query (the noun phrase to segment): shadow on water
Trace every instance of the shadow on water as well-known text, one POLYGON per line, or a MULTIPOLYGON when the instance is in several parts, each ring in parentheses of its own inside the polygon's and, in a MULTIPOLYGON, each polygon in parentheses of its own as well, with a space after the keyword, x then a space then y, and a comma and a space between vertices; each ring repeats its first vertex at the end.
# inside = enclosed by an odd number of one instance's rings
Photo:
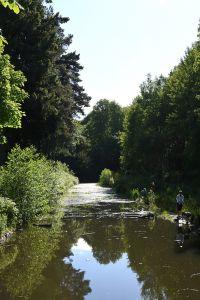
MULTIPOLYGON (((99 207, 99 193, 93 186, 92 204, 88 199, 89 195, 89 187, 85 190, 81 185, 81 189, 85 191, 85 196, 77 189, 71 204, 74 205, 75 198, 82 199, 85 218, 66 218, 62 227, 59 223, 55 228, 49 229, 33 227, 12 237, 5 245, 0 248, 0 299, 9 300, 13 299, 52 300, 59 300, 106 299, 110 300, 163 299, 200 299, 200 244, 199 239, 188 239, 182 248, 178 247, 174 242, 176 234, 176 227, 169 222, 161 220, 140 220, 128 218, 112 218, 105 216, 104 218, 87 215, 88 203, 90 212, 92 207, 99 207), (84 196, 87 200, 87 205, 85 206, 84 196)), ((115 196, 109 192, 107 200, 105 196, 103 201, 114 202, 115 196)), ((121 202, 118 197, 116 201, 121 202)), ((79 200, 79 210, 81 204, 79 200)), ((114 205, 115 209, 119 207, 114 205)))

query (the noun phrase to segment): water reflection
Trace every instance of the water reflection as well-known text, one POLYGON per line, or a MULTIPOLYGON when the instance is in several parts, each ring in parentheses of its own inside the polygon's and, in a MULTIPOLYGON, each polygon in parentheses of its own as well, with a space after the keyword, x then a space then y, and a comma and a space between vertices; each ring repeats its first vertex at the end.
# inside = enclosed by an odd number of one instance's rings
POLYGON ((91 299, 95 300, 102 299, 114 300, 159 299, 178 299, 182 300, 189 299, 200 299, 200 245, 199 238, 185 240, 182 248, 176 247, 175 241, 176 229, 174 225, 168 222, 160 220, 141 220, 103 217, 105 218, 85 217, 87 218, 74 218, 66 219, 63 226, 59 224, 51 229, 33 227, 12 237, 5 245, 0 248, 0 299, 6 300, 17 299, 46 300, 76 300, 91 299))
POLYGON ((137 283, 136 274, 132 272, 130 268, 128 268, 128 259, 126 253, 122 254, 119 260, 115 261, 115 263, 111 262, 107 262, 104 265, 97 262, 97 261, 93 254, 91 246, 89 246, 87 242, 81 238, 80 238, 77 243, 72 249, 72 254, 70 258, 72 265, 77 269, 85 269, 85 278, 90 278, 91 293, 86 296, 85 299, 123 299, 125 294, 124 291, 128 291, 129 294, 132 299, 139 299, 138 297, 140 289, 137 283))
MULTIPOLYGON (((100 264, 102 269, 106 269, 106 265, 113 264, 117 265, 119 262, 127 269, 131 269, 133 274, 137 273, 137 279, 132 279, 132 286, 136 282, 138 287, 140 287, 138 294, 133 298, 130 294, 132 290, 130 287, 125 289, 122 283, 118 285, 124 292, 124 299, 155 299, 200 299, 200 293, 199 289, 200 283, 200 275, 192 276, 192 274, 200 274, 200 247, 199 240, 195 241, 191 241, 181 253, 176 250, 174 243, 174 237, 176 230, 173 224, 160 220, 156 222, 129 220, 113 220, 108 218, 103 220, 76 220, 76 231, 78 227, 83 230, 79 237, 84 239, 90 253, 92 253, 92 257, 86 257, 89 259, 95 259, 95 269, 97 270, 100 264), (126 255, 128 262, 123 256, 126 255)), ((84 255, 77 252, 72 259, 76 266, 81 267, 83 271, 88 269, 89 260, 84 259, 84 255)), ((113 273, 108 280, 111 287, 113 282, 112 277, 116 275, 114 268, 113 273)), ((121 270, 118 270, 120 275, 128 279, 128 275, 124 275, 123 268, 121 264, 121 270)), ((66 227, 71 227, 71 221, 67 220, 66 227)), ((120 299, 113 295, 111 299, 120 299)), ((92 277, 86 278, 92 281, 92 277)), ((84 299, 90 299, 89 295, 84 299)))
POLYGON ((32 227, 19 234, 17 234, 0 249, 0 299, 35 299, 39 300, 48 299, 83 299, 85 295, 91 291, 88 280, 84 280, 84 271, 77 270, 70 263, 66 265, 63 260, 64 255, 71 255, 71 248, 79 235, 79 230, 76 226, 75 222, 72 221, 67 228, 73 227, 73 234, 67 234, 66 230, 62 231, 61 224, 58 223, 54 228, 50 229, 32 227))
POLYGON ((58 224, 57 227, 51 230, 34 227, 32 227, 21 233, 16 235, 4 245, 4 249, 0 254, 0 259, 3 263, 4 267, 1 271, 0 275, 1 281, 1 291, 2 299, 14 299, 16 298, 29 299, 34 290, 40 285, 44 278, 42 273, 44 269, 48 264, 55 252, 58 246, 59 235, 60 231, 60 227, 58 224))

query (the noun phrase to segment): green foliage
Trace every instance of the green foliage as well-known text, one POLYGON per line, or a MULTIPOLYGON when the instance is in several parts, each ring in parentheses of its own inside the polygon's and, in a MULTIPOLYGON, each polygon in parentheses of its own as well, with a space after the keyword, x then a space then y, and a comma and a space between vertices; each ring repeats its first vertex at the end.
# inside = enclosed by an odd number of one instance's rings
MULTIPOLYGON (((23 89, 25 78, 22 73, 18 71, 18 72, 14 70, 14 66, 10 62, 10 57, 7 55, 3 55, 4 45, 8 44, 6 40, 0 33, 0 95, 1 99, 0 110, 1 111, 0 116, 0 143, 3 143, 7 140, 3 134, 3 130, 6 128, 21 128, 21 121, 24 114, 21 107, 23 102, 27 96, 27 95, 23 89)), ((7 7, 15 13, 18 14, 21 8, 20 4, 13 0, 0 0, 0 4, 1 4, 5 7, 7 7)))
POLYGON ((140 94, 126 112, 124 124, 124 130, 120 136, 121 148, 121 161, 122 171, 132 177, 137 185, 142 184, 149 186, 152 181, 155 181, 160 190, 170 186, 175 190, 179 184, 190 188, 191 193, 198 188, 200 163, 198 158, 198 154, 200 150, 199 144, 200 128, 200 45, 198 41, 189 49, 177 67, 175 67, 167 78, 161 76, 153 80, 149 74, 146 81, 140 86, 140 94))
MULTIPOLYGON (((138 179, 138 181, 148 176, 150 181, 152 181, 152 174, 157 173, 157 170, 161 171, 162 163, 163 142, 164 140, 163 132, 158 129, 162 126, 162 116, 159 115, 159 109, 160 95, 162 92, 165 81, 163 77, 158 78, 153 81, 149 75, 146 82, 141 85, 141 95, 136 98, 131 107, 127 111, 124 124, 124 130, 121 136, 122 155, 121 158, 122 167, 125 173, 129 173, 133 177, 138 179)), ((137 182, 141 184, 143 182, 137 182)))
POLYGON ((78 221, 73 219, 72 225, 67 227, 67 234, 63 234, 62 227, 62 222, 58 222, 52 228, 48 229, 30 226, 25 230, 16 236, 9 245, 9 247, 5 244, 0 247, 0 276, 3 288, 0 292, 0 298, 4 300, 5 291, 6 289, 6 295, 13 299, 18 299, 20 298, 26 300, 36 297, 36 299, 50 299, 55 296, 58 299, 82 299, 91 291, 89 287, 90 281, 85 279, 84 272, 74 268, 72 263, 64 264, 61 259, 62 253, 64 253, 65 257, 71 254, 70 250, 84 231, 85 225, 77 227, 75 225, 78 221), (54 284, 49 284, 49 279, 46 275, 46 270, 50 268, 54 284))
POLYGON ((3 47, 0 47, 0 99, 1 97, 0 106, 0 141, 1 143, 5 141, 5 137, 3 134, 3 130, 6 128, 21 128, 21 121, 24 114, 22 111, 22 104, 27 96, 27 95, 23 88, 25 80, 24 75, 19 71, 15 71, 14 66, 10 62, 10 57, 3 54, 3 47))
POLYGON ((177 194, 172 188, 168 187, 162 192, 160 192, 158 197, 156 197, 155 201, 157 206, 161 208, 164 212, 164 210, 169 211, 176 211, 176 203, 175 198, 176 200, 176 194, 177 194))
POLYGON ((10 10, 14 11, 14 13, 18 14, 20 12, 20 8, 21 8, 20 4, 18 3, 14 0, 0 0, 0 4, 1 4, 6 8, 7 6, 10 10))
POLYGON ((0 52, 4 51, 3 50, 4 45, 8 43, 7 42, 5 38, 0 34, 0 52))
POLYGON ((14 133, 9 131, 9 144, 13 145, 17 143, 24 147, 32 145, 36 146, 40 152, 55 160, 68 154, 72 136, 74 131, 74 125, 73 120, 76 115, 83 112, 83 108, 88 105, 90 98, 85 92, 81 84, 80 73, 82 67, 79 62, 79 55, 74 52, 69 52, 69 47, 72 41, 72 35, 65 36, 62 26, 68 22, 69 18, 62 18, 59 14, 54 12, 53 8, 48 4, 52 1, 35 0, 36 1, 19 0, 25 10, 21 10, 18 16, 7 10, 0 11, 0 27, 8 43, 6 47, 6 52, 11 56, 13 64, 25 74, 27 81, 25 88, 29 95, 29 100, 22 106, 26 115, 23 119, 22 128, 14 133))
POLYGON ((37 153, 33 147, 22 149, 18 145, 9 153, 7 162, 4 167, 1 168, 0 175, 0 194, 5 197, 7 197, 14 200, 19 211, 20 218, 24 224, 30 221, 32 221, 36 218, 50 212, 51 209, 57 205, 60 198, 74 183, 74 176, 69 172, 68 168, 60 163, 55 163, 48 160, 43 156, 37 153))
POLYGON ((105 170, 102 170, 99 180, 99 184, 104 187, 113 187, 114 183, 114 179, 112 171, 108 169, 103 169, 105 170))
MULTIPOLYGON (((49 230, 43 229, 45 228, 30 227, 19 236, 15 245, 18 256, 15 256, 15 260, 10 263, 2 272, 1 277, 5 285, 7 290, 13 298, 18 298, 29 299, 34 290, 40 285, 42 280, 44 279, 43 274, 44 269, 49 263, 55 254, 56 249, 57 250, 60 237, 61 223, 57 227, 49 230), (18 276, 15 275, 17 272, 18 276)), ((3 261, 4 265, 6 263, 3 261)))
POLYGON ((0 274, 2 274, 2 273, 8 266, 14 262, 18 254, 17 248, 16 246, 12 247, 6 247, 3 245, 1 245, 0 250, 0 274))
MULTIPOLYGON (((199 172, 200 165, 198 158, 199 149, 200 121, 200 97, 200 45, 198 41, 188 50, 178 66, 174 68, 167 78, 160 77, 153 80, 149 74, 146 81, 141 86, 141 93, 127 110, 124 123, 124 130, 120 136, 121 148, 121 164, 123 173, 132 178, 135 186, 141 185, 150 186, 151 182, 155 181, 159 191, 159 197, 156 195, 150 203, 153 207, 159 207, 163 210, 176 211, 175 200, 178 186, 182 186, 185 192, 193 195, 192 200, 185 203, 185 208, 194 212, 198 210, 200 203, 199 201, 194 201, 195 196, 198 200, 199 172)), ((125 190, 130 190, 129 183, 124 189, 125 183, 122 179, 119 182, 119 189, 125 190)))
POLYGON ((127 197, 130 197, 132 191, 134 186, 138 186, 135 183, 134 178, 128 175, 127 175, 120 173, 115 173, 114 176, 114 185, 115 189, 118 193, 123 195, 127 197))
POLYGON ((108 168, 116 172, 119 168, 120 147, 119 142, 119 134, 123 127, 123 122, 124 114, 123 110, 115 101, 111 101, 104 99, 97 102, 92 111, 82 122, 85 127, 85 135, 88 141, 89 146, 88 149, 89 162, 90 174, 90 180, 98 179, 98 178, 103 168, 108 168))
POLYGON ((4 214, 0 214, 0 232, 1 236, 3 232, 4 233, 7 228, 7 216, 4 214))
POLYGON ((18 210, 16 207, 16 204, 12 201, 8 199, 2 198, 0 198, 0 235, 7 230, 14 228, 15 228, 17 222, 18 210))
POLYGON ((130 198, 136 200, 140 197, 140 192, 137 188, 133 188, 130 192, 130 198))
MULTIPOLYGON (((7 7, 15 13, 18 14, 20 12, 20 8, 22 8, 21 5, 14 0, 0 0, 0 4, 2 4, 5 8, 7 7)), ((7 44, 7 43, 4 37, 0 34, 0 50, 1 48, 3 45, 3 44, 7 44)))
POLYGON ((85 181, 85 179, 89 178, 90 174, 92 170, 90 168, 90 158, 88 154, 90 148, 90 144, 88 139, 85 134, 85 126, 80 122, 82 121, 74 120, 73 124, 74 128, 73 134, 70 139, 69 145, 65 152, 61 153, 58 157, 58 159, 66 163, 71 168, 81 181, 85 181))
POLYGON ((156 200, 158 196, 151 190, 148 192, 148 194, 147 198, 148 196, 149 207, 148 207, 150 211, 153 211, 154 213, 158 213, 160 212, 160 208, 158 205, 157 207, 156 200))
POLYGON ((78 183, 78 179, 75 177, 73 175, 69 170, 68 166, 60 162, 50 162, 48 161, 50 169, 50 173, 48 174, 49 178, 48 177, 50 187, 49 192, 49 201, 50 207, 57 206, 58 200, 60 200, 61 196, 65 195, 70 188, 74 185, 78 183))

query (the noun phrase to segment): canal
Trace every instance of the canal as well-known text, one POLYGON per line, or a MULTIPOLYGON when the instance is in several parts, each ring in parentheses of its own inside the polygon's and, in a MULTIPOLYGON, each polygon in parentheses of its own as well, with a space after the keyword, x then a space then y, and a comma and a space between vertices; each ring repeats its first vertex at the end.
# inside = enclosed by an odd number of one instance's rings
POLYGON ((174 241, 177 235, 176 225, 161 219, 137 219, 129 213, 132 209, 134 203, 125 199, 120 198, 109 189, 100 187, 95 184, 80 184, 74 188, 65 202, 65 214, 63 221, 50 228, 33 227, 13 235, 5 244, 0 246, 0 299, 7 300, 15 299, 48 300, 99 300, 176 299, 200 299, 200 238, 194 236, 185 241, 181 249, 174 241))

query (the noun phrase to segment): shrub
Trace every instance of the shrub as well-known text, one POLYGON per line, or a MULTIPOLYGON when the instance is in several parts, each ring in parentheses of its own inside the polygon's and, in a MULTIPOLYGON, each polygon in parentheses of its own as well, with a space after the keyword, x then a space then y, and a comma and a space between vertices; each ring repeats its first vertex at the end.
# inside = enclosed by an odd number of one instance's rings
POLYGON ((19 215, 20 219, 23 223, 27 223, 28 221, 32 221, 38 216, 40 216, 50 212, 51 208, 57 203, 60 198, 74 182, 74 178, 67 167, 59 163, 52 162, 48 160, 43 156, 37 153, 34 147, 22 149, 18 146, 14 147, 8 156, 7 164, 0 169, 0 194, 4 197, 8 197, 14 201, 19 211, 19 215))
POLYGON ((58 203, 58 202, 64 194, 66 194, 69 189, 74 185, 78 183, 78 179, 71 173, 67 165, 64 164, 60 162, 52 162, 51 164, 51 168, 52 168, 51 172, 49 175, 49 182, 51 186, 49 190, 49 203, 51 207, 52 207, 58 203))
POLYGON ((2 236, 3 231, 4 233, 7 228, 7 216, 4 214, 0 214, 0 233, 2 236))
POLYGON ((99 181, 99 184, 104 187, 113 187, 114 183, 114 179, 112 171, 108 169, 104 169, 101 173, 99 181))
POLYGON ((130 198, 136 200, 140 197, 140 192, 136 187, 134 190, 133 188, 130 192, 130 198))
POLYGON ((17 222, 18 210, 14 202, 8 199, 4 198, 0 198, 0 235, 5 231, 9 229, 15 228, 17 222))
POLYGON ((115 188, 117 192, 128 197, 130 196, 131 190, 132 192, 134 182, 132 177, 127 175, 117 173, 115 176, 115 188))
POLYGON ((159 194, 155 199, 155 203, 161 210, 172 211, 176 211, 176 192, 173 190, 169 188, 166 189, 166 190, 160 193, 159 194))

